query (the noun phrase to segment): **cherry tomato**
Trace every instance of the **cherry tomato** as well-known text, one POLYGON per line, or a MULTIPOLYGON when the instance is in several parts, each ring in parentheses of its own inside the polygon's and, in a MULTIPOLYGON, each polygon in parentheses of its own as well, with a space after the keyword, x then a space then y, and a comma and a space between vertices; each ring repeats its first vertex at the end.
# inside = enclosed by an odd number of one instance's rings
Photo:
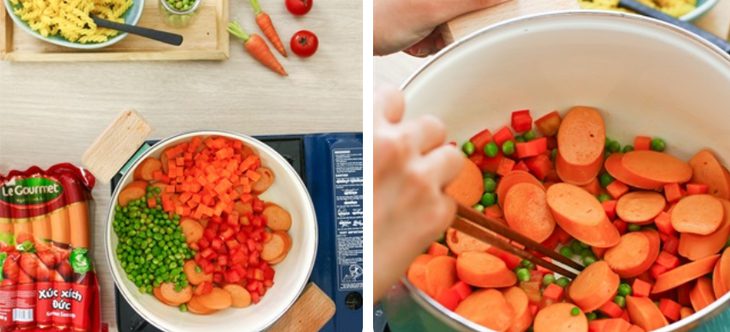
POLYGON ((313 5, 313 0, 286 0, 286 6, 290 13, 297 16, 304 15, 310 11, 313 5))
POLYGON ((309 57, 315 53, 318 47, 318 39, 316 35, 312 32, 307 30, 300 30, 293 35, 291 39, 290 46, 294 53, 301 57, 309 57))

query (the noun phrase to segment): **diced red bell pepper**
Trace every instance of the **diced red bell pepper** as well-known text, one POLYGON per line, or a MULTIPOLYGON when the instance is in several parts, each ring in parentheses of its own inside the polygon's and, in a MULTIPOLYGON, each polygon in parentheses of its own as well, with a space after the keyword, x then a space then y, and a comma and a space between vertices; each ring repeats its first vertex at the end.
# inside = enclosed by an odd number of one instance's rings
POLYGON ((497 175, 504 176, 514 169, 515 161, 509 158, 502 158, 499 163, 499 165, 496 171, 497 175))
POLYGON ((677 183, 673 183, 669 184, 665 184, 664 187, 664 192, 667 202, 672 203, 678 200, 682 197, 681 186, 677 183))
POLYGON ((490 247, 487 252, 492 254, 503 260, 509 269, 512 270, 519 266, 522 260, 520 257, 507 252, 502 250, 495 247, 490 247))
POLYGON ((494 218, 501 218, 503 217, 503 213, 499 205, 495 204, 484 209, 484 213, 487 217, 494 218))
POLYGON ((612 182, 606 187, 606 191, 615 199, 617 199, 624 194, 629 190, 628 186, 621 182, 617 180, 615 180, 612 182))
POLYGON ((484 129, 470 138, 469 141, 473 143, 475 147, 476 154, 483 154, 484 147, 488 142, 492 140, 492 136, 490 131, 488 129, 484 129))
POLYGON ((450 288, 456 291, 459 295, 460 300, 462 300, 469 296, 472 292, 471 286, 462 281, 459 281, 450 288))
POLYGON ((509 140, 513 140, 515 138, 514 137, 508 126, 505 126, 502 128, 494 134, 492 138, 495 143, 499 146, 500 146, 505 142, 509 140))
POLYGON ((694 283, 686 283, 684 284, 679 286, 676 291, 677 295, 677 302, 681 305, 692 307, 690 296, 690 292, 691 292, 695 285, 694 283))
POLYGON ((528 307, 530 311, 532 316, 534 317, 538 311, 539 309, 540 308, 536 305, 531 303, 531 304, 528 305, 528 307))
POLYGON ((591 251, 593 252, 596 257, 600 259, 603 258, 605 251, 609 250, 607 249, 609 248, 605 248, 591 247, 591 251))
POLYGON ((560 242, 559 236, 557 231, 553 231, 549 237, 541 243, 544 246, 550 249, 555 249, 560 242))
POLYGON ((676 255, 677 253, 679 241, 677 237, 673 235, 666 235, 664 240, 662 242, 662 250, 667 252, 673 255, 676 255))
POLYGON ((672 269, 680 265, 680 261, 679 258, 665 251, 661 251, 656 260, 655 263, 660 265, 664 267, 668 270, 672 269))
POLYGON ((632 294, 633 296, 642 297, 648 297, 651 291, 652 285, 651 283, 645 281, 638 278, 636 278, 633 283, 632 288, 632 294))
POLYGON ((654 220, 655 224, 660 232, 669 235, 673 235, 675 232, 671 222, 671 216, 669 213, 662 211, 654 220))
POLYGON ((547 137, 540 137, 528 142, 520 143, 516 143, 516 154, 519 159, 526 158, 536 156, 541 154, 547 151, 547 137))
POLYGON ((634 150, 650 150, 651 142, 651 137, 643 136, 636 136, 634 140, 634 150))
POLYGON ((524 161, 522 160, 521 160, 514 166, 513 170, 519 170, 523 171, 528 172, 530 171, 528 167, 524 161))
POLYGON ((497 155, 494 157, 484 157, 483 161, 482 162, 482 167, 479 168, 484 172, 488 172, 495 173, 498 171, 500 163, 501 163, 503 159, 507 159, 506 156, 505 158, 500 150, 497 155))
POLYGON ((702 194, 706 194, 708 191, 708 186, 705 184, 693 183, 689 183, 686 185, 687 195, 702 194))
POLYGON ((602 206, 609 219, 613 220, 616 216, 616 210, 617 200, 608 200, 601 203, 602 206))
POLYGON ((612 301, 608 301, 598 309, 601 312, 612 318, 618 318, 622 316, 623 312, 622 308, 619 305, 612 301))
POLYGON ((449 249, 444 245, 438 242, 433 242, 429 248, 428 253, 429 254, 435 256, 444 256, 448 255, 449 249))
POLYGON ((664 273, 668 270, 665 266, 658 264, 654 264, 650 269, 650 273, 653 278, 655 279, 660 275, 664 273))
POLYGON ((557 302, 561 300, 563 295, 564 289, 564 288, 554 283, 550 283, 543 291, 543 297, 557 302))
POLYGON ((614 220, 613 224, 619 232, 622 235, 626 233, 628 229, 628 224, 622 220, 621 219, 618 219, 614 220))
POLYGON ((525 132, 531 129, 532 125, 532 118, 528 110, 518 110, 511 113, 511 125, 513 129, 517 132, 525 132))
POLYGON ((484 168, 484 164, 485 156, 482 154, 475 153, 468 157, 468 159, 476 165, 480 170, 485 171, 484 168))
POLYGON ((557 111, 553 111, 541 117, 534 122, 538 130, 542 135, 550 137, 556 135, 558 131, 561 121, 560 115, 557 111))
POLYGON ((461 300, 459 293, 455 290, 450 288, 442 291, 436 296, 435 300, 451 311, 455 310, 461 300))
POLYGON ((680 313, 681 305, 678 303, 668 298, 661 298, 659 301, 659 308, 662 313, 671 321, 676 321, 680 319, 680 313))
POLYGON ((528 158, 524 160, 530 172, 537 178, 542 182, 548 174, 553 168, 553 164, 549 157, 545 154, 541 154, 536 156, 528 158))

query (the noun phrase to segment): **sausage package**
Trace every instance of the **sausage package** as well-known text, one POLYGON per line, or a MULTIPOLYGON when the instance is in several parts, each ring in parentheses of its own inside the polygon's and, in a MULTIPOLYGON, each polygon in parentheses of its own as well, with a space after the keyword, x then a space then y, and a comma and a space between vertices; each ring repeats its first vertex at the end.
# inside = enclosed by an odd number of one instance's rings
POLYGON ((93 175, 71 164, 64 163, 55 165, 46 170, 34 166, 24 171, 11 171, 6 175, 0 174, 0 268, 0 331, 96 331, 101 331, 99 288, 89 255, 89 208, 90 193, 95 181, 93 175))

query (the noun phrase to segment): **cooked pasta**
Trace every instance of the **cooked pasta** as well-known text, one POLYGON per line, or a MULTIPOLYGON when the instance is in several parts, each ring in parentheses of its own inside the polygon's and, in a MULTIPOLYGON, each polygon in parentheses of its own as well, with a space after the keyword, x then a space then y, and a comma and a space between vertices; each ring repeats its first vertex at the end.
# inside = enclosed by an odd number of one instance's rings
MULTIPOLYGON (((696 0, 637 0, 640 2, 645 4, 650 7, 655 8, 669 15, 676 17, 682 16, 690 12, 696 8, 696 0)), ((618 7, 619 0, 578 0, 582 9, 608 9, 626 11, 623 9, 618 7)))
POLYGON ((122 16, 132 5, 133 0, 10 0, 14 14, 27 23, 31 29, 46 37, 58 35, 71 42, 85 43, 98 43, 103 42, 118 34, 118 31, 110 29, 97 27, 90 15, 116 22, 124 23, 122 16))

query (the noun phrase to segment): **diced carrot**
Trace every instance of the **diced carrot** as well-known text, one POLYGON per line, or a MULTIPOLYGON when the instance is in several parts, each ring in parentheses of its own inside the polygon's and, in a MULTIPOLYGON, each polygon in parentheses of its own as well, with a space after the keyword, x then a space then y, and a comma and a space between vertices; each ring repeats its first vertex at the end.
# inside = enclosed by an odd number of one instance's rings
POLYGON ((661 251, 659 255, 656 260, 656 264, 663 266, 668 270, 672 269, 676 267, 680 264, 679 258, 665 251, 661 251))
POLYGON ((535 123, 536 128, 545 136, 551 137, 557 134, 561 121, 560 114, 556 111, 552 111, 536 120, 535 123))
POLYGON ((667 202, 672 203, 679 200, 682 196, 681 186, 677 183, 672 183, 670 184, 665 184, 664 187, 664 192, 667 202))
POLYGON ((557 302, 561 300, 563 295, 564 288, 554 283, 550 283, 543 291, 543 297, 557 302))
POLYGON ((651 292, 652 284, 638 278, 635 278, 632 287, 632 293, 634 296, 641 297, 648 297, 651 292))
POLYGON ((591 182, 585 185, 580 186, 590 193, 595 196, 598 196, 601 192, 601 187, 599 182, 596 178, 592 178, 591 182))
POLYGON ((657 278, 668 270, 668 268, 662 265, 656 264, 654 264, 650 269, 650 273, 652 277, 652 278, 656 279, 657 278))
POLYGON ((704 184, 694 183, 689 183, 686 185, 687 195, 705 194, 708 193, 708 185, 704 184))
POLYGON ((462 300, 469 296, 472 292, 471 286, 470 286, 466 283, 462 281, 459 281, 450 288, 455 291, 459 294, 460 300, 462 300))
POLYGON ((436 301, 448 309, 454 311, 458 305, 462 300, 458 292, 452 288, 444 290, 438 294, 435 298, 436 301))
POLYGON ((628 186, 627 186, 623 183, 617 180, 615 180, 612 182, 606 187, 606 191, 615 199, 619 198, 629 190, 628 186))
POLYGON ((675 233, 675 231, 671 221, 671 216, 669 213, 662 211, 658 216, 654 218, 654 222, 658 229, 661 233, 670 235, 675 233))
POLYGON ((500 161, 498 166, 496 172, 498 175, 503 176, 507 175, 509 172, 513 170, 515 163, 515 161, 509 158, 502 158, 500 161))
POLYGON ((606 315, 612 318, 618 318, 622 316, 623 315, 623 311, 621 307, 613 301, 608 301, 598 309, 600 311, 606 315))
MULTIPOLYGON (((628 229, 628 223, 624 222, 623 220, 617 219, 615 220, 614 220, 613 224, 619 232, 622 235, 626 233, 628 229)), ((601 248, 604 249, 606 248, 601 248)))
POLYGON ((608 200, 601 203, 609 219, 614 219, 616 216, 616 210, 617 200, 608 200))
POLYGON ((522 160, 520 160, 513 168, 513 170, 519 170, 527 172, 529 172, 529 169, 525 162, 522 160))
POLYGON ((541 137, 531 141, 522 143, 516 143, 516 156, 521 159, 524 158, 533 157, 541 154, 547 151, 547 137, 541 137))
POLYGON ((659 309, 669 321, 676 321, 680 319, 680 313, 681 305, 678 303, 668 298, 661 298, 659 301, 659 309))
POLYGON ((637 150, 650 150, 651 142, 651 137, 643 136, 636 136, 634 140, 634 149, 637 150))
POLYGON ((433 242, 429 248, 428 253, 429 254, 433 256, 447 256, 449 251, 447 247, 442 244, 437 242, 433 242))
POLYGON ((532 174, 538 179, 542 181, 544 180, 553 168, 553 164, 551 160, 548 156, 544 154, 540 154, 540 155, 533 157, 525 159, 525 163, 532 174))

